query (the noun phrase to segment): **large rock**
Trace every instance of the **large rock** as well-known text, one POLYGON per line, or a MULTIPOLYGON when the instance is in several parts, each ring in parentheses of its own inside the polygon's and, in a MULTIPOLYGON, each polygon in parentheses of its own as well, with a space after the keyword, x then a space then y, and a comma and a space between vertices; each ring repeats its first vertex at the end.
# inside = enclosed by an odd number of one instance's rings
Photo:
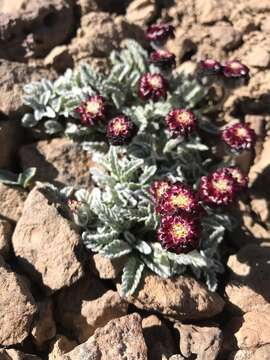
POLYGON ((270 344, 268 344, 257 349, 249 350, 240 350, 231 354, 228 360, 268 360, 270 357, 270 344))
POLYGON ((117 292, 110 290, 106 291, 106 289, 100 281, 93 277, 86 277, 69 288, 63 289, 57 297, 57 314, 59 322, 81 343, 87 340, 95 331, 99 327, 105 326, 107 322, 113 319, 127 314, 127 303, 121 299, 117 292))
POLYGON ((97 253, 92 256, 91 255, 90 262, 92 271, 99 277, 102 279, 116 279, 117 277, 121 272, 123 268, 126 261, 126 257, 124 255, 120 258, 114 259, 110 259, 97 253))
MULTIPOLYGON (((224 305, 224 301, 217 293, 213 293, 208 290, 205 285, 197 281, 192 277, 188 275, 165 279, 153 274, 147 274, 141 284, 137 292, 133 295, 127 297, 128 302, 133 304, 140 309, 158 312, 171 319, 182 320, 198 320, 212 317, 222 311, 224 305)), ((116 286, 122 297, 123 296, 120 285, 116 286)))
POLYGON ((45 347, 47 342, 53 338, 56 334, 56 325, 54 320, 53 311, 53 304, 50 298, 44 300, 37 303, 39 312, 38 314, 38 318, 33 328, 31 333, 35 344, 37 348, 41 350, 45 347))
POLYGON ((94 164, 89 154, 85 151, 83 151, 81 145, 77 144, 66 138, 56 138, 49 141, 46 140, 31 144, 26 145, 21 148, 19 153, 21 165, 23 169, 36 166, 37 170, 36 180, 53 183, 57 185, 67 185, 81 187, 90 187, 91 185, 90 169, 94 164))
POLYGON ((11 244, 11 240, 13 229, 13 228, 12 224, 8 221, 0 219, 0 255, 4 257, 4 258, 8 258, 10 253, 11 244))
POLYGON ((270 293, 269 283, 270 279, 269 265, 270 259, 270 247, 264 247, 254 244, 250 244, 240 249, 238 253, 229 257, 228 262, 228 267, 230 268, 231 272, 230 280, 225 289, 225 292, 228 298, 229 306, 230 310, 236 313, 255 311, 270 311, 270 303, 269 305, 270 293))
POLYGON ((73 8, 70 0, 18 0, 14 1, 2 0, 0 3, 0 21, 1 43, 0 57, 12 60, 20 61, 30 57, 41 57, 47 54, 55 46, 64 42, 73 31, 74 19, 73 8))
POLYGON ((49 352, 48 360, 59 360, 63 357, 61 356, 69 352, 75 348, 78 344, 73 340, 68 339, 67 337, 62 335, 58 335, 55 339, 51 345, 50 354, 49 352))
POLYGON ((154 0, 135 0, 131 2, 126 11, 126 18, 128 22, 142 26, 149 24, 153 19, 156 15, 157 11, 156 1, 154 0))
MULTIPOLYGON (((47 78, 52 79, 55 75, 53 71, 49 71, 41 68, 28 65, 24 63, 12 62, 4 60, 0 60, 0 86, 1 90, 0 97, 0 114, 3 114, 7 116, 16 116, 21 115, 26 111, 26 107, 23 103, 23 86, 33 81, 37 81, 44 77, 47 78)), ((8 145, 10 147, 11 145, 13 149, 17 145, 13 143, 8 145)), ((8 150, 4 149, 4 153, 8 150)), ((22 132, 22 129, 19 131, 22 132)))
MULTIPOLYGON (((19 121, 15 121, 10 119, 8 120, 0 121, 0 141, 1 145, 0 162, 0 168, 7 168, 12 169, 14 166, 14 162, 16 154, 21 142, 23 131, 20 125, 19 121)), ((0 103, 1 101, 2 91, 0 97, 0 103)), ((1 70, 1 64, 0 67, 1 70)), ((1 78, 0 81, 1 83, 1 78)), ((1 108, 0 111, 1 113, 1 108)))
POLYGON ((143 334, 148 350, 148 360, 163 360, 165 355, 166 359, 177 352, 176 345, 174 339, 170 330, 165 323, 160 320, 156 315, 151 315, 142 320, 143 334))
POLYGON ((12 222, 17 222, 21 216, 24 204, 24 202, 27 196, 27 193, 19 187, 8 186, 0 183, 0 218, 4 218, 12 222))
POLYGON ((49 292, 53 292, 66 286, 70 286, 83 276, 83 268, 80 260, 83 255, 80 240, 80 236, 71 227, 69 221, 60 215, 59 211, 63 205, 51 190, 44 186, 40 185, 31 191, 26 201, 23 213, 15 229, 12 240, 15 254, 22 268, 32 280, 49 292))
POLYGON ((222 334, 221 330, 217 327, 213 326, 199 326, 186 324, 176 323, 175 326, 176 330, 179 332, 180 338, 179 346, 181 354, 186 358, 193 358, 195 355, 197 360, 215 360, 220 352, 222 344, 222 334))
POLYGON ((22 353, 23 352, 13 349, 0 349, 0 359, 3 360, 41 360, 41 358, 35 355, 22 353))
POLYGON ((20 343, 27 337, 31 329, 37 309, 35 302, 30 292, 24 279, 19 275, 11 271, 0 255, 0 286, 1 290, 0 303, 0 344, 3 346, 8 346, 20 343))
POLYGON ((198 22, 205 24, 216 22, 223 19, 227 14, 225 13, 228 11, 228 7, 226 6, 226 2, 225 2, 218 0, 195 0, 195 10, 198 17, 198 22))
POLYGON ((139 39, 137 40, 143 39, 143 32, 138 26, 127 23, 127 22, 123 16, 117 16, 101 12, 91 12, 81 18, 81 27, 77 32, 77 36, 73 39, 69 48, 70 52, 75 60, 77 61, 91 57, 97 57, 108 56, 113 49, 119 48, 119 45, 124 38, 129 37, 139 39))
POLYGON ((99 360, 147 360, 147 350, 142 333, 141 320, 140 316, 137 314, 132 314, 109 322, 107 325, 102 328, 97 329, 92 337, 86 342, 77 347, 69 353, 63 356, 63 360, 84 360, 88 359, 99 360))

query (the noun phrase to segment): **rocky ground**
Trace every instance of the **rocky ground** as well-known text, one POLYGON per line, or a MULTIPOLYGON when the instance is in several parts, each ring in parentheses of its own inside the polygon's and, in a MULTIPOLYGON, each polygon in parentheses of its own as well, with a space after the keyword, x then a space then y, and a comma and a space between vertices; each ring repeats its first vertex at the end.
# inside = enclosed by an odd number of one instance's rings
POLYGON ((65 139, 48 140, 33 132, 28 132, 20 126, 20 118, 27 109, 22 103, 22 88, 24 84, 43 77, 54 78, 68 67, 75 66, 83 60, 102 70, 107 67, 107 56, 112 49, 118 47, 122 39, 132 37, 143 43, 142 31, 147 24, 161 18, 176 25, 176 38, 168 42, 168 48, 176 54, 179 67, 184 67, 206 55, 221 60, 236 57, 250 67, 252 76, 248 86, 235 90, 225 103, 220 118, 244 118, 255 130, 259 138, 254 157, 242 160, 242 164, 250 170, 250 188, 245 201, 239 203, 238 215, 242 226, 228 237, 223 251, 227 269, 218 293, 210 293, 203 284, 188 276, 180 276, 174 279, 162 279, 154 275, 146 275, 144 284, 133 297, 123 298, 118 284, 121 261, 111 261, 99 255, 91 255, 82 248, 78 235, 66 218, 59 214, 56 201, 41 185, 29 193, 20 189, 0 184, 0 359, 7 360, 147 360, 176 360, 185 359, 214 360, 261 360, 270 358, 270 221, 269 207, 270 141, 269 135, 270 93, 270 0, 171 0, 0 0, 0 167, 18 172, 30 166, 38 167, 37 180, 91 187, 88 175, 91 159, 76 145, 65 139))

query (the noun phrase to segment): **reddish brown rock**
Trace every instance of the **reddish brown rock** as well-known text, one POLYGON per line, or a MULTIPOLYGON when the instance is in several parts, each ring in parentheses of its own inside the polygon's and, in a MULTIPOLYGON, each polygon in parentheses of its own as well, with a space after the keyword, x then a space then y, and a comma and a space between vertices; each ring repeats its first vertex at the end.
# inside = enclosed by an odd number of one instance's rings
MULTIPOLYGON (((14 166, 14 162, 16 154, 21 142, 23 132, 19 121, 8 119, 10 120, 0 121, 0 141, 1 145, 0 162, 0 168, 6 168, 12 169, 14 166)), ((0 99, 0 104, 1 102, 1 97, 3 93, 1 90, 0 99)), ((1 70, 1 64, 0 67, 1 70)), ((1 78, 0 81, 1 83, 1 78)), ((1 112, 1 107, 0 111, 1 112)))
POLYGON ((270 310, 269 298, 270 300, 269 278, 270 274, 269 269, 270 251, 270 247, 264 247, 254 244, 250 244, 240 249, 240 251, 235 255, 231 255, 228 260, 228 266, 231 271, 231 278, 225 289, 225 292, 227 296, 230 310, 236 313, 243 313, 253 311, 264 311, 269 312, 270 310))
POLYGON ((20 0, 13 2, 6 0, 0 2, 0 21, 1 43, 0 57, 17 61, 21 61, 31 57, 41 57, 47 54, 55 46, 64 42, 73 31, 74 19, 73 8, 70 1, 60 0, 41 0, 37 1, 33 0, 20 0))
POLYGON ((46 57, 44 60, 44 64, 47 66, 51 66, 59 73, 63 73, 66 69, 71 68, 72 68, 74 64, 73 61, 72 57, 70 53, 67 45, 62 45, 54 48, 52 50, 46 57))
POLYGON ((22 188, 18 187, 8 186, 0 183, 0 217, 8 220, 13 222, 17 222, 21 216, 24 205, 24 202, 27 196, 27 193, 22 188))
POLYGON ((32 330, 32 335, 35 344, 38 349, 42 350, 48 341, 52 339, 56 334, 56 326, 53 315, 53 303, 49 298, 44 300, 37 303, 38 307, 38 318, 32 330))
POLYGON ((268 344, 257 349, 251 350, 240 350, 231 354, 228 360, 268 360, 270 357, 270 345, 268 344))
POLYGON ((1 349, 0 352, 0 359, 3 360, 41 360, 41 358, 35 355, 22 353, 23 352, 13 349, 1 349))
MULTIPOLYGON (((140 309, 148 310, 158 312, 171 319, 182 320, 196 320, 210 318, 222 311, 224 305, 224 301, 217 293, 213 293, 207 290, 206 286, 187 275, 178 277, 165 279, 153 274, 148 274, 135 294, 127 297, 127 301, 133 304, 140 309)), ((118 290, 122 297, 121 285, 117 285, 118 290)))
POLYGON ((216 46, 220 47, 225 50, 231 50, 238 46, 241 41, 241 34, 234 29, 233 26, 228 23, 228 22, 221 21, 219 22, 218 22, 213 26, 209 28, 209 30, 211 38, 216 46))
POLYGON ((97 253, 92 256, 90 261, 92 270, 96 275, 102 279, 116 279, 117 277, 121 272, 125 263, 126 259, 126 257, 122 257, 117 259, 110 259, 97 253))
POLYGON ((70 352, 63 356, 63 360, 80 360, 84 359, 103 360, 147 360, 147 350, 142 332, 141 319, 139 315, 135 313, 115 320, 112 320, 105 326, 96 330, 93 336, 88 339, 88 341, 80 345, 70 352))
POLYGON ((175 326, 176 329, 179 333, 180 337, 180 341, 179 346, 181 354, 186 358, 191 358, 195 355, 197 360, 216 360, 221 350, 222 342, 222 332, 218 327, 214 326, 199 326, 186 324, 176 323, 175 326))
POLYGON ((19 275, 11 271, 0 255, 0 286, 1 290, 0 305, 0 342, 2 346, 8 346, 20 343, 27 337, 31 330, 31 329, 37 309, 35 302, 30 292, 24 279, 19 275))
POLYGON ((83 276, 83 268, 80 260, 83 256, 83 250, 81 247, 80 236, 72 229, 68 220, 61 216, 58 210, 63 205, 51 190, 46 187, 41 185, 32 190, 27 198, 22 216, 16 226, 12 239, 14 251, 21 267, 33 281, 50 293, 60 289, 66 286, 70 286, 83 276))
POLYGON ((107 322, 113 319, 127 314, 127 303, 120 298, 117 292, 110 290, 106 291, 106 289, 98 279, 86 277, 71 287, 61 291, 57 299, 57 315, 60 322, 80 343, 86 341, 95 331, 99 327, 105 326, 107 322))
POLYGON ((20 150, 20 160, 22 168, 37 167, 37 172, 36 179, 40 181, 53 183, 59 185, 64 185, 90 187, 91 185, 91 180, 89 170, 93 163, 89 154, 81 149, 81 145, 73 142, 66 138, 57 138, 49 141, 45 140, 36 143, 23 146, 20 150))
POLYGON ((133 0, 127 8, 126 13, 126 18, 128 22, 141 26, 149 24, 153 19, 157 13, 157 9, 155 0, 133 0))
POLYGON ((163 360, 165 355, 166 359, 177 352, 176 345, 174 339, 170 330, 156 315, 151 315, 142 320, 143 334, 148 350, 148 360, 163 360))
POLYGON ((11 245, 11 240, 13 229, 13 227, 11 223, 5 220, 1 220, 0 218, 0 255, 4 257, 4 258, 8 258, 9 256, 11 245))
POLYGON ((51 350, 48 357, 48 360, 60 360, 64 354, 68 353, 69 352, 75 348, 78 344, 73 340, 68 339, 67 337, 62 335, 58 335, 53 342, 51 346, 51 350))

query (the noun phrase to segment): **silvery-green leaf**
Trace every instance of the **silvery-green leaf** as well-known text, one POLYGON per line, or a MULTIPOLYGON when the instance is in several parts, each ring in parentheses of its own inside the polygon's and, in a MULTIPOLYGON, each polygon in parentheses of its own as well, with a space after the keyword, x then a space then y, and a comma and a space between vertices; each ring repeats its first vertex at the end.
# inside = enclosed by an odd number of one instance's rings
POLYGON ((38 122, 35 118, 33 114, 28 113, 24 115, 21 121, 23 126, 26 127, 30 127, 28 128, 36 126, 38 123, 38 122))
POLYGON ((144 240, 140 240, 135 243, 135 248, 142 253, 146 255, 147 255, 151 254, 152 250, 151 246, 145 241, 144 240))
POLYGON ((132 250, 132 249, 128 243, 122 240, 118 239, 114 240, 103 248, 101 251, 101 254, 111 259, 118 258, 124 255, 129 254, 132 250))
POLYGON ((46 131, 49 134, 53 134, 58 133, 62 131, 63 131, 63 126, 58 122, 53 120, 49 120, 44 123, 44 124, 46 131))
POLYGON ((31 168, 27 168, 27 169, 22 172, 24 173, 19 174, 18 179, 18 184, 24 188, 26 188, 30 186, 34 177, 36 174, 36 168, 32 167, 31 168))
POLYGON ((134 293, 138 286, 140 282, 144 268, 144 264, 138 259, 135 257, 129 257, 128 261, 123 269, 122 280, 121 288, 123 292, 126 296, 132 295, 134 293))
POLYGON ((10 171, 2 169, 0 169, 0 183, 2 183, 8 185, 18 185, 17 176, 18 175, 10 171))

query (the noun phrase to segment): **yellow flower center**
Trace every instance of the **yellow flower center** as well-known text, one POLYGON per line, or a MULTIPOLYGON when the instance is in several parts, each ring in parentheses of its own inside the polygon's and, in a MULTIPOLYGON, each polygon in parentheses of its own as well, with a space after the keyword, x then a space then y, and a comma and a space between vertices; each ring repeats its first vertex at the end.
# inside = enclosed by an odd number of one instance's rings
POLYGON ((99 101, 95 100, 89 100, 86 105, 86 110, 87 112, 95 115, 96 114, 100 111, 101 107, 101 105, 99 101))
POLYGON ((159 199, 165 192, 169 187, 169 184, 167 183, 163 183, 161 184, 160 184, 156 191, 157 198, 159 199))
POLYGON ((177 121, 181 124, 187 124, 191 122, 191 118, 189 113, 185 112, 182 112, 178 114, 177 117, 177 121))
POLYGON ((117 121, 113 124, 113 126, 114 132, 118 135, 126 130, 127 126, 123 121, 119 120, 117 121))
POLYGON ((186 226, 181 223, 177 223, 173 225, 172 230, 172 234, 176 239, 180 239, 186 237, 188 234, 188 230, 186 226))
POLYGON ((161 88, 162 86, 162 82, 160 77, 158 76, 152 76, 149 81, 150 84, 153 88, 158 89, 156 88, 161 88))
POLYGON ((213 184, 214 188, 221 192, 226 192, 228 190, 229 186, 228 181, 225 179, 219 179, 221 180, 213 181, 213 184))
POLYGON ((241 65, 237 62, 232 62, 230 65, 230 66, 233 70, 237 70, 241 68, 241 65))
POLYGON ((189 197, 182 194, 178 194, 180 195, 173 195, 171 199, 171 203, 175 206, 181 208, 185 208, 189 205, 191 201, 189 197))
POLYGON ((246 136, 248 132, 247 131, 245 128, 241 127, 242 128, 238 128, 236 131, 236 135, 243 138, 244 137, 246 136))

